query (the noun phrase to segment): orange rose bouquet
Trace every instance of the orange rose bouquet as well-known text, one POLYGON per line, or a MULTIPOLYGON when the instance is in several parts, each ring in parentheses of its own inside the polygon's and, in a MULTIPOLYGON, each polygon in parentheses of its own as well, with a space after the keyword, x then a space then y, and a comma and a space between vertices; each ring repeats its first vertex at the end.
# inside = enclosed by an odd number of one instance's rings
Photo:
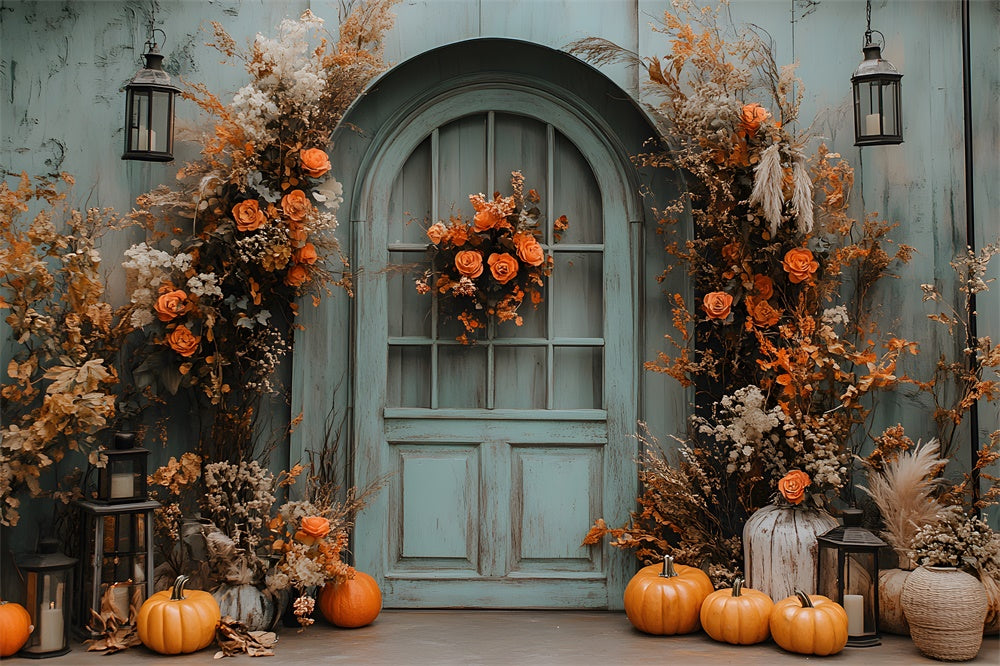
POLYGON ((457 339, 464 344, 471 344, 484 335, 493 336, 492 325, 509 321, 520 327, 524 323, 519 309, 526 299, 536 308, 543 300, 544 279, 552 274, 553 260, 546 252, 544 241, 557 242, 569 224, 563 215, 544 228, 538 205, 540 198, 535 190, 523 191, 523 175, 515 170, 511 180, 512 196, 503 197, 497 191, 491 200, 481 194, 469 195, 475 214, 470 222, 454 215, 447 224, 441 220, 428 228, 430 267, 416 281, 416 290, 422 294, 432 294, 437 300, 437 310, 443 320, 457 320, 462 327, 457 339))

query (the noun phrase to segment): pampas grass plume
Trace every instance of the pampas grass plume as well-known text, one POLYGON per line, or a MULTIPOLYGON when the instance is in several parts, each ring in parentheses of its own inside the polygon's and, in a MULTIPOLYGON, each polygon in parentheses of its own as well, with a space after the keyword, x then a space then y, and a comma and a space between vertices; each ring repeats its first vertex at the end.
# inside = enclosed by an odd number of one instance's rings
POLYGON ((882 472, 870 472, 869 477, 869 488, 857 486, 863 491, 870 495, 882 514, 885 529, 882 534, 894 549, 902 556, 911 551, 914 535, 920 526, 937 523, 945 517, 944 508, 933 496, 934 490, 941 480, 935 476, 941 465, 947 461, 939 458, 939 444, 936 438, 921 446, 919 442, 911 451, 901 453, 897 459, 887 464, 882 472))

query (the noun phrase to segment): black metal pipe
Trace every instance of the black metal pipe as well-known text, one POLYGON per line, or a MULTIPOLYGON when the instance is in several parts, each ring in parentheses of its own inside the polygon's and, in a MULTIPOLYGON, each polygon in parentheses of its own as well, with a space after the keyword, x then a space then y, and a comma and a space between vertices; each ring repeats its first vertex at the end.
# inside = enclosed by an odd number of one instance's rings
MULTIPOLYGON (((970 22, 970 0, 962 0, 962 51, 964 130, 964 158, 966 213, 966 239, 967 249, 976 253, 974 191, 971 73, 970 22)), ((980 475, 977 467, 979 452, 979 424, 978 401, 973 401, 970 407, 969 416, 972 496, 975 514, 980 516, 980 510, 974 506, 980 497, 980 475)), ((967 300, 968 314, 967 349, 969 349, 969 370, 974 374, 979 371, 979 361, 976 349, 978 340, 976 306, 976 294, 970 293, 967 300)))

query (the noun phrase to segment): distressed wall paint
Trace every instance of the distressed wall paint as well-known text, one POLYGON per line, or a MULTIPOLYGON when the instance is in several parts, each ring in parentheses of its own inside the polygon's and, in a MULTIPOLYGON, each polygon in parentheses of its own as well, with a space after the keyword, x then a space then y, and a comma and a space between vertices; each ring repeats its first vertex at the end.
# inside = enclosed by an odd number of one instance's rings
MULTIPOLYGON (((903 72, 905 144, 860 150, 852 145, 849 77, 859 62, 864 22, 864 0, 733 0, 729 10, 735 22, 752 21, 773 37, 779 63, 797 61, 806 89, 802 118, 817 117, 815 132, 856 166, 855 215, 872 210, 900 223, 895 239, 918 248, 916 260, 879 294, 889 331, 921 342, 924 353, 912 367, 912 375, 926 376, 937 352, 954 355, 963 345, 924 318, 932 310, 920 301, 919 283, 934 282, 955 294, 955 281, 948 262, 964 243, 965 218, 961 78, 960 4, 955 0, 873 0, 872 25, 886 35, 884 55, 903 72)), ((151 8, 168 37, 163 49, 170 74, 205 84, 225 99, 244 82, 239 66, 218 64, 221 56, 206 45, 209 21, 219 21, 241 43, 310 7, 334 29, 341 0, 80 1, 0 1, 0 167, 9 172, 47 173, 62 170, 76 175, 74 204, 129 209, 139 193, 171 180, 178 164, 197 155, 197 145, 183 141, 201 120, 194 105, 180 101, 177 162, 169 165, 122 162, 123 87, 139 67, 151 8)), ((387 40, 387 59, 396 64, 439 45, 480 36, 506 36, 562 48, 575 39, 598 34, 646 57, 665 52, 668 40, 648 27, 662 15, 666 0, 405 0, 397 6, 397 24, 387 40)), ((1000 127, 996 110, 1000 104, 1000 1, 972 0, 973 96, 977 240, 980 246, 1000 236, 1000 127)), ((915 438, 933 435, 924 400, 903 389, 880 405, 871 430, 901 421, 915 438)), ((979 303, 979 333, 1000 341, 1000 301, 995 290, 979 303)), ((117 256, 140 236, 109 239, 104 251, 116 300, 125 296, 117 256)), ((610 78, 635 98, 650 103, 635 68, 618 65, 603 69, 610 78)), ((340 298, 340 320, 326 322, 323 333, 347 341, 347 300, 340 298)), ((1000 427, 1000 408, 994 405, 981 409, 981 436, 1000 427)), ((173 420, 170 450, 180 450, 191 437, 173 420)), ((293 436, 290 458, 296 460, 312 442, 293 436)), ((646 393, 655 395, 666 379, 646 376, 646 393)), ((9 335, 3 335, 1 368, 10 355, 9 335)), ((646 294, 650 317, 659 306, 653 294, 646 294)), ((153 463, 165 460, 171 451, 157 451, 153 463)), ((959 461, 966 466, 969 454, 965 447, 959 461)), ((998 261, 989 277, 999 277, 998 261)))

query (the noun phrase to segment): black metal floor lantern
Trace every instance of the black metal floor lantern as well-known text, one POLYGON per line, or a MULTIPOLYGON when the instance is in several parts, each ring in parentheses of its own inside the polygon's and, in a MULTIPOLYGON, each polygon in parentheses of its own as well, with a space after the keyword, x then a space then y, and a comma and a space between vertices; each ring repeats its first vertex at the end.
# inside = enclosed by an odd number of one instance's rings
POLYGON ((882 58, 880 44, 873 41, 873 34, 877 33, 884 40, 882 33, 871 29, 871 1, 866 0, 867 26, 863 51, 865 57, 852 76, 854 110, 855 146, 886 145, 903 143, 901 111, 901 75, 890 62, 882 58))
POLYGON ((174 101, 180 89, 172 84, 170 77, 162 68, 163 56, 155 39, 155 33, 160 32, 165 37, 163 31, 153 27, 151 22, 149 39, 146 43, 145 67, 138 72, 126 86, 126 110, 125 151, 122 156, 123 160, 168 162, 173 160, 174 101))

